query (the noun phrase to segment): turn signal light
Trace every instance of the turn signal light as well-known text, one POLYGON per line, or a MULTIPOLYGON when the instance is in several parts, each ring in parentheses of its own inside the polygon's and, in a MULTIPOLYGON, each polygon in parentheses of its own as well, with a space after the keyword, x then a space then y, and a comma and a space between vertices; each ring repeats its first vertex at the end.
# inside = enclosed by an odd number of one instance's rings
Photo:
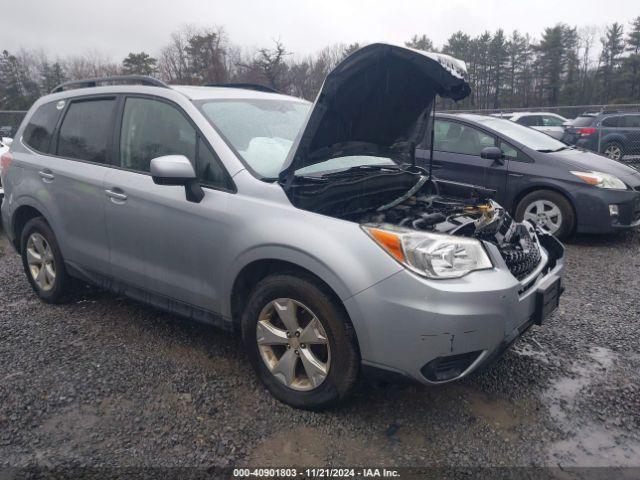
POLYGON ((375 228, 371 228, 367 230, 373 238, 389 253, 399 261, 404 263, 405 258, 400 237, 393 233, 375 228))

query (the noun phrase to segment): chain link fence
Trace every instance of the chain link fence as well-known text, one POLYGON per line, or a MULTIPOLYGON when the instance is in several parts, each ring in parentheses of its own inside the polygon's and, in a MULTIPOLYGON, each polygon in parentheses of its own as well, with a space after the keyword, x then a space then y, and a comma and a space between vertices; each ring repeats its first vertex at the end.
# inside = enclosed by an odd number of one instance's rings
POLYGON ((28 111, 6 110, 0 110, 0 137, 13 137, 16 131, 23 119, 27 112, 28 111))

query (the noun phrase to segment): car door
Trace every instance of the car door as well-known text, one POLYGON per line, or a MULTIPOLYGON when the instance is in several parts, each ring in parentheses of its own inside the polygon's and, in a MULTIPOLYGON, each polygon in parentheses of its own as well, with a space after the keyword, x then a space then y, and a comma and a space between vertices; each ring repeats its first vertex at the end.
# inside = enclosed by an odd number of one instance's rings
MULTIPOLYGON (((434 134, 434 177, 484 187, 496 191, 496 199, 500 202, 505 192, 506 178, 506 165, 501 161, 495 161, 481 158, 481 152, 483 148, 496 145, 496 138, 488 132, 465 123, 447 119, 436 119, 434 134)), ((416 156, 424 166, 428 168, 429 150, 425 149, 417 149, 416 156)))
POLYGON ((159 98, 128 96, 122 106, 116 168, 110 170, 105 179, 106 222, 110 240, 110 259, 113 277, 129 295, 139 296, 141 291, 202 308, 214 312, 219 311, 220 294, 218 276, 224 273, 217 269, 217 259, 225 255, 225 246, 231 242, 227 204, 233 194, 233 184, 213 151, 195 126, 178 106, 159 98), (198 203, 187 201, 183 186, 156 185, 149 173, 151 160, 156 157, 171 154, 185 155, 193 163, 205 190, 204 199, 198 203))
MULTIPOLYGON (((107 234, 104 222, 103 181, 107 171, 111 148, 112 128, 115 116, 116 98, 112 96, 103 97, 89 96, 60 101, 50 105, 61 113, 62 119, 53 136, 49 149, 50 155, 33 155, 34 162, 31 166, 40 179, 43 189, 35 193, 38 199, 45 204, 51 214, 58 241, 66 261, 84 270, 105 274, 109 271, 107 234)), ((27 129, 25 133, 31 142, 31 134, 38 135, 27 129)))

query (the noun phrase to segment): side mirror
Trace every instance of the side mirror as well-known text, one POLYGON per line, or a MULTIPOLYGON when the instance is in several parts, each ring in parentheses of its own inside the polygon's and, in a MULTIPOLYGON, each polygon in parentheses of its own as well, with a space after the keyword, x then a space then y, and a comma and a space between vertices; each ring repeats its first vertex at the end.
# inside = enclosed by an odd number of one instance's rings
POLYGON ((151 160, 150 167, 151 175, 154 182, 159 185, 163 185, 184 186, 187 200, 196 203, 200 202, 204 197, 204 192, 198 182, 196 173, 189 159, 182 155, 169 155, 158 157, 151 160))
POLYGON ((503 163, 504 154, 500 148, 493 146, 489 146, 491 147, 486 147, 481 150, 481 158, 486 159, 492 160, 496 162, 503 163))
POLYGON ((13 138, 9 137, 2 137, 1 142, 3 144, 6 146, 11 146, 11 145, 13 142, 13 138))

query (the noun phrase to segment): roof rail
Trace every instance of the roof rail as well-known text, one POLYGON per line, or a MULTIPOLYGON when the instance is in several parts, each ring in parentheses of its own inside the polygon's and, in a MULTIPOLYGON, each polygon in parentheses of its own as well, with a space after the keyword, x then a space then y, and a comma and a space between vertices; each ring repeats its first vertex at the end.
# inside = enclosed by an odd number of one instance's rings
POLYGON ((55 93, 70 89, 77 88, 97 87, 100 84, 110 84, 119 83, 138 84, 150 86, 155 86, 165 88, 170 88, 167 84, 153 77, 141 75, 123 75, 119 76, 113 76, 92 78, 76 80, 65 82, 55 87, 50 93, 55 93))
POLYGON ((281 93, 271 87, 263 85, 250 83, 208 83, 203 86, 212 87, 218 87, 235 88, 251 90, 264 92, 271 93, 281 93))

